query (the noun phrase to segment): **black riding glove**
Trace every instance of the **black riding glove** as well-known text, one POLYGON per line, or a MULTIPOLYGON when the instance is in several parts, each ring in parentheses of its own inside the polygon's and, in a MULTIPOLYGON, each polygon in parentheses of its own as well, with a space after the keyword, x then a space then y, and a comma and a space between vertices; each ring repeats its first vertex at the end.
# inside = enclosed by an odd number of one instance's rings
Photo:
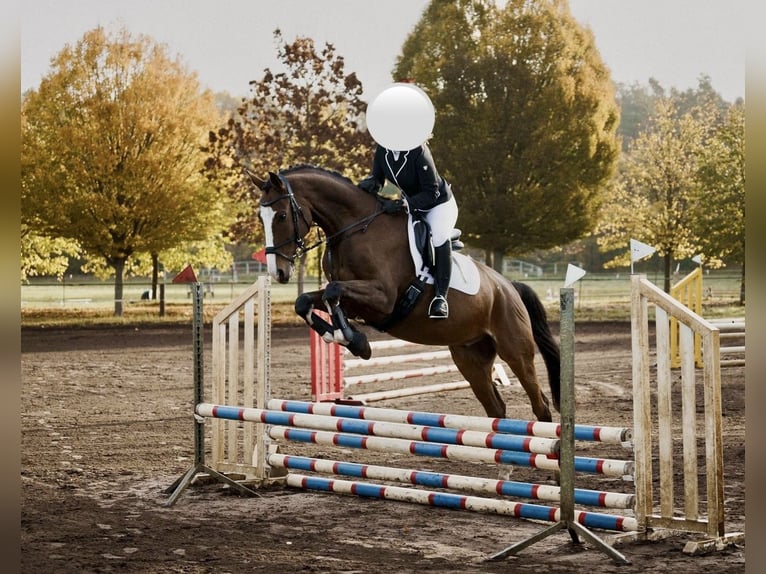
POLYGON ((358 187, 367 192, 373 194, 377 194, 381 187, 381 184, 372 176, 370 176, 359 182, 358 187))

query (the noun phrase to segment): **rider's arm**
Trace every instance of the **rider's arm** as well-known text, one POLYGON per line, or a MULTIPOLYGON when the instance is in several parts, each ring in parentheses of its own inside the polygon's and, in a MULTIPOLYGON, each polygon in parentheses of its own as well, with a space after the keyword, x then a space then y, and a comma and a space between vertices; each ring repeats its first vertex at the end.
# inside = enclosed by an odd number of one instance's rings
POLYGON ((408 198, 410 206, 415 209, 424 210, 430 209, 436 205, 441 193, 439 187, 439 176, 429 149, 424 145, 414 159, 415 167, 417 174, 419 186, 419 192, 408 198))
POLYGON ((371 177, 373 177, 381 186, 385 181, 384 160, 385 154, 385 150, 381 146, 377 146, 374 154, 371 177))
POLYGON ((372 169, 371 174, 364 179, 358 184, 360 188, 371 193, 377 193, 385 181, 385 176, 381 159, 383 157, 379 151, 383 149, 378 145, 374 154, 372 169))

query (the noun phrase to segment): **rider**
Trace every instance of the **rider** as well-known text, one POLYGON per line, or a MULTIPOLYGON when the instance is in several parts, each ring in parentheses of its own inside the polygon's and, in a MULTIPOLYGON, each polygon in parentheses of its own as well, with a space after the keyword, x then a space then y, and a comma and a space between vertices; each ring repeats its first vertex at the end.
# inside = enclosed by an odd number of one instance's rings
POLYGON ((371 175, 360 182, 358 187, 375 194, 388 179, 401 189, 412 212, 420 213, 430 227, 434 246, 435 262, 434 281, 435 295, 428 309, 429 319, 448 319, 449 311, 446 296, 449 286, 452 264, 450 236, 458 218, 458 208, 449 184, 438 174, 429 147, 424 143, 418 147, 405 151, 395 151, 378 145, 375 151, 371 175))

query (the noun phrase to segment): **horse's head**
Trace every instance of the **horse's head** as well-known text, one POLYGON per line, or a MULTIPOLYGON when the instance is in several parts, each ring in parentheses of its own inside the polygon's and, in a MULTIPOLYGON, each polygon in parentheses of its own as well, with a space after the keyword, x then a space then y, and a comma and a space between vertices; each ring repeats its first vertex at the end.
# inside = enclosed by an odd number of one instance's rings
POLYGON ((295 259, 300 256, 304 246, 304 239, 311 228, 311 214, 307 208, 302 206, 294 191, 292 186, 285 176, 269 172, 268 180, 262 180, 247 172, 255 184, 261 191, 259 202, 259 214, 264 228, 266 247, 267 268, 270 275, 280 283, 287 283, 291 278, 295 259))

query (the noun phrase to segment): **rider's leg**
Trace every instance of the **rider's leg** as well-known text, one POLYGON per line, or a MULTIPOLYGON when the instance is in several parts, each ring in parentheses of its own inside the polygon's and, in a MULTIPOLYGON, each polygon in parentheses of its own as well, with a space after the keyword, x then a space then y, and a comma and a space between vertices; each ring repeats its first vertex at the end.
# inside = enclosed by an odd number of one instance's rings
POLYGON ((431 229, 433 243, 436 247, 434 252, 435 258, 435 267, 432 271, 434 278, 435 296, 431 302, 428 312, 429 318, 440 319, 448 318, 449 311, 446 299, 451 273, 452 262, 451 251, 451 244, 449 238, 456 223, 458 212, 457 205, 453 197, 447 202, 436 207, 429 211, 426 217, 431 229))
POLYGON ((435 248, 435 262, 434 283, 435 295, 431 302, 428 312, 429 318, 436 319, 444 319, 448 318, 449 310, 446 297, 450 281, 452 262, 451 244, 449 240, 435 248))

